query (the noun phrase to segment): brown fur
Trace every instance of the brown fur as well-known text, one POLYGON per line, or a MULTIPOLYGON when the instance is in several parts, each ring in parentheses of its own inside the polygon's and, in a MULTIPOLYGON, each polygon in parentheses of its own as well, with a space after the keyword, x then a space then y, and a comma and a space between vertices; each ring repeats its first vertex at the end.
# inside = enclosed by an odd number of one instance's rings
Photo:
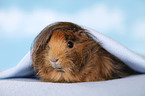
POLYGON ((32 56, 34 67, 35 70, 42 81, 55 82, 81 82, 96 81, 100 81, 118 78, 127 76, 133 74, 134 72, 127 66, 117 58, 108 52, 103 48, 100 46, 99 42, 94 41, 88 34, 90 34, 86 30, 75 24, 68 22, 59 22, 45 28, 35 39, 33 49, 32 56), (62 68, 61 70, 55 69, 52 65, 51 61, 49 60, 56 60, 54 59, 58 58, 57 65, 58 66, 62 68), (66 44, 70 41, 74 43, 74 47, 73 48, 69 48, 66 44))

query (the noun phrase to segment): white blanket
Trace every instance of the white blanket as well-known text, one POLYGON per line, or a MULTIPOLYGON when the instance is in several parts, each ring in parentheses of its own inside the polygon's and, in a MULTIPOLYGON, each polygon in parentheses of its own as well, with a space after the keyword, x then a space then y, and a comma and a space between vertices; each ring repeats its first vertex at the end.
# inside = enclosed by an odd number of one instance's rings
POLYGON ((59 83, 41 82, 38 80, 34 79, 18 78, 12 79, 8 79, 0 80, 0 96, 145 96, 145 75, 138 75, 134 76, 131 76, 126 78, 111 80, 107 81, 95 82, 77 83, 59 83))

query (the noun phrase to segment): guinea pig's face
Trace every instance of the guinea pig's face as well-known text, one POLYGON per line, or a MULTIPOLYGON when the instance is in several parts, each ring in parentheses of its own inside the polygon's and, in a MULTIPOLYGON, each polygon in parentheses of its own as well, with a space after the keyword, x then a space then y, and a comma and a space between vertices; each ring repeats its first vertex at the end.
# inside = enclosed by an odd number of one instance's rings
POLYGON ((54 32, 49 42, 48 43, 47 48, 46 46, 47 51, 46 53, 48 62, 47 64, 51 66, 52 66, 53 69, 59 72, 70 72, 72 73, 78 71, 80 66, 81 66, 81 61, 83 60, 80 60, 82 56, 81 50, 81 46, 82 46, 80 42, 80 44, 78 43, 79 39, 80 38, 76 37, 73 33, 72 35, 71 32, 65 32, 58 31, 54 32))

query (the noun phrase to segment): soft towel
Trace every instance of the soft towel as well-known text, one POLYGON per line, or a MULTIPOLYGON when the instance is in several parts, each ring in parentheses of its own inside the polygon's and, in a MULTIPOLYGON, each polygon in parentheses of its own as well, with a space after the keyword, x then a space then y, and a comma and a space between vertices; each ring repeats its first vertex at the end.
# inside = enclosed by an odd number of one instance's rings
POLYGON ((61 83, 41 82, 40 81, 36 79, 24 78, 20 78, 6 79, 0 80, 0 96, 145 96, 145 74, 140 75, 130 76, 129 77, 118 79, 105 81, 93 82, 74 83, 61 83))

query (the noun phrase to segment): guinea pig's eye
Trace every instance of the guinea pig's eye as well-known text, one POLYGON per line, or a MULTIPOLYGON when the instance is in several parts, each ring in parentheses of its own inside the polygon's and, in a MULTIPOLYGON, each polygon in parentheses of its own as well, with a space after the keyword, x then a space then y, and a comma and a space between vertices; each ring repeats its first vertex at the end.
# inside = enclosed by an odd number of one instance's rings
POLYGON ((74 44, 74 42, 73 44, 70 40, 68 43, 68 47, 71 48, 73 48, 74 44))

